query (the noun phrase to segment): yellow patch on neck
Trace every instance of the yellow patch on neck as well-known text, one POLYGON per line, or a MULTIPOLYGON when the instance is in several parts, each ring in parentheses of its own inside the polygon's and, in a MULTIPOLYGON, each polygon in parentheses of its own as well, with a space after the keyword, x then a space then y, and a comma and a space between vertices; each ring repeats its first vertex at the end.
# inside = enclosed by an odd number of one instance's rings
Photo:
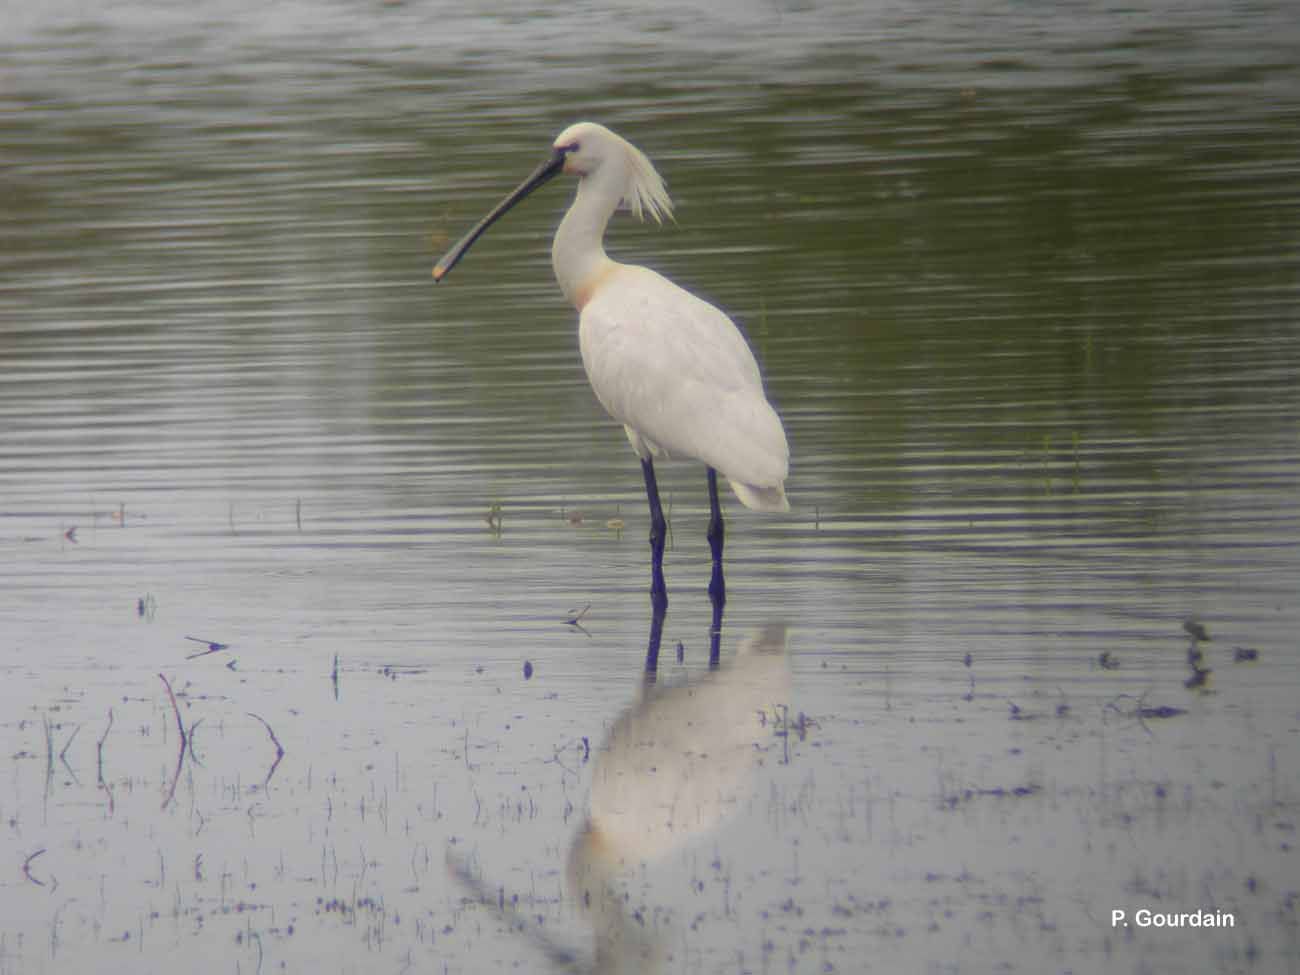
POLYGON ((574 304, 576 309, 581 312, 597 291, 617 269, 618 265, 610 260, 586 278, 578 287, 574 297, 574 304))

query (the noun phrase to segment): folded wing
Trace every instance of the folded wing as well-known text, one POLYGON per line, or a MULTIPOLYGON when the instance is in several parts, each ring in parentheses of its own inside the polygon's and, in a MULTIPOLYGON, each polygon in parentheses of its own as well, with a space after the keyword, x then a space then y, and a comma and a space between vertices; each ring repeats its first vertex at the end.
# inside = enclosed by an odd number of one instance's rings
POLYGON ((741 501, 752 507, 782 510, 788 506, 781 486, 788 474, 788 447, 781 421, 764 394, 760 372, 751 350, 736 325, 719 310, 647 268, 621 265, 607 277, 580 312, 580 342, 583 362, 596 395, 610 415, 625 425, 638 449, 698 459, 728 477, 741 501))

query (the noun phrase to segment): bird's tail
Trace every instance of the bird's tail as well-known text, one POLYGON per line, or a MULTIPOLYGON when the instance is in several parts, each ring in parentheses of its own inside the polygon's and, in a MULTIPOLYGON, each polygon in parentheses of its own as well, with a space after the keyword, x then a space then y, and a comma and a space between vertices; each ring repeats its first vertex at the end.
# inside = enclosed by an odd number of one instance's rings
POLYGON ((747 507, 753 510, 768 512, 785 512, 790 510, 790 505, 786 496, 783 482, 774 486, 759 486, 746 484, 736 481, 731 481, 731 486, 738 499, 747 507))

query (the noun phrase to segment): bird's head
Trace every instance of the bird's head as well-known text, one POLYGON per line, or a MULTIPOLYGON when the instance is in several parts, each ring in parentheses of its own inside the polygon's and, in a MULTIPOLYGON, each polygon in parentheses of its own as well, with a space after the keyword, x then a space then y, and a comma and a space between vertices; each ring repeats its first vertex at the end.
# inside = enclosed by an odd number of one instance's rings
POLYGON ((433 273, 435 280, 440 280, 450 271, 488 227, 536 189, 561 173, 576 175, 581 181, 592 180, 641 220, 648 215, 658 223, 672 214, 672 205, 662 179, 644 154, 630 143, 606 127, 592 122, 580 122, 566 128, 553 142, 551 152, 525 181, 505 198, 448 251, 435 267, 433 273))
POLYGON ((622 202, 638 220, 648 216, 661 224, 664 216, 672 216, 672 204, 662 179, 644 153, 605 126, 592 122, 580 122, 567 127, 555 140, 552 147, 553 157, 562 156, 562 172, 582 178, 597 177, 610 180, 618 190, 622 202))

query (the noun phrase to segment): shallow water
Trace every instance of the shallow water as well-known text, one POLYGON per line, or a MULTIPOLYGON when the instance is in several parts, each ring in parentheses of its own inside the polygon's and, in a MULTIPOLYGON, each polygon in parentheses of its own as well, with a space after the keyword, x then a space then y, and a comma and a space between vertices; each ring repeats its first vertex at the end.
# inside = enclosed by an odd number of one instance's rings
POLYGON ((0 821, 0 972, 389 970, 938 971, 1295 971, 1300 965, 1296 840, 1300 430, 1299 70, 1295 18, 1281 3, 1229 18, 1209 3, 1127 13, 996 5, 968 13, 855 5, 621 8, 606 15, 518 7, 494 18, 409 4, 259 6, 222 2, 183 16, 143 4, 44 4, 6 13, 0 59, 5 234, 0 235, 0 821), (642 677, 650 623, 644 499, 635 459, 586 386, 572 319, 549 273, 548 237, 572 189, 549 187, 495 228, 442 286, 428 277, 436 256, 540 159, 556 131, 581 116, 604 121, 643 147, 670 182, 676 225, 612 227, 610 252, 659 267, 744 322, 793 445, 789 517, 760 517, 728 500, 728 595, 720 668, 709 672, 705 478, 694 465, 660 465, 672 527, 666 570, 671 600, 656 684, 642 677), (1231 931, 1112 927, 1111 910, 1232 911, 1231 931))

